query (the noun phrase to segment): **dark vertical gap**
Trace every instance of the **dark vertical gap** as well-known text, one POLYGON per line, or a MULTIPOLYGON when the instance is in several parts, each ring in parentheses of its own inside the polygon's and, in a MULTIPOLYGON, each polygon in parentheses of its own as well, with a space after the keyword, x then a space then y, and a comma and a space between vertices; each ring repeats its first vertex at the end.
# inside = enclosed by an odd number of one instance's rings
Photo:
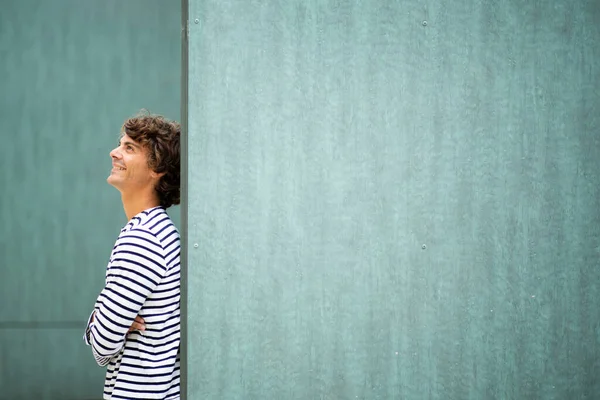
POLYGON ((180 375, 180 390, 182 399, 187 399, 188 385, 188 361, 187 306, 188 261, 187 253, 188 245, 188 135, 188 0, 181 0, 181 102, 180 106, 181 112, 181 140, 180 144, 181 168, 181 251, 180 256, 181 260, 181 324, 180 359, 181 364, 180 375))

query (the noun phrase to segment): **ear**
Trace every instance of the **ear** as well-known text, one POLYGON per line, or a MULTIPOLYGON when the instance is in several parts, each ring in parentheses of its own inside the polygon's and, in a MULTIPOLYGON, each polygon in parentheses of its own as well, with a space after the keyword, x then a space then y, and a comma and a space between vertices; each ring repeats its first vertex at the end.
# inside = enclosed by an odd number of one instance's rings
POLYGON ((154 179, 158 180, 167 173, 165 172, 158 173, 152 170, 150 172, 151 177, 154 179))

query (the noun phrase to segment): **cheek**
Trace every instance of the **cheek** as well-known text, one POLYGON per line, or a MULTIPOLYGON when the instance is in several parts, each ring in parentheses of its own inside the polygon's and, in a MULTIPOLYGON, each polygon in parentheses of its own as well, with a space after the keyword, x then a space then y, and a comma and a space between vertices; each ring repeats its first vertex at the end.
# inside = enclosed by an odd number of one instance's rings
POLYGON ((151 171, 147 168, 144 166, 135 166, 135 167, 131 169, 130 174, 131 179, 135 179, 137 181, 141 183, 146 183, 150 181, 151 181, 151 171))

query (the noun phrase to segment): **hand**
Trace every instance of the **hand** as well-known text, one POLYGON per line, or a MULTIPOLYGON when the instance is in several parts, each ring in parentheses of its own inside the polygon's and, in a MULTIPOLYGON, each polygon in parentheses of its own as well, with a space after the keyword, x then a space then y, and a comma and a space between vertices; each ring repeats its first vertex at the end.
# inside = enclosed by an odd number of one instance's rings
POLYGON ((134 330, 143 331, 147 328, 146 327, 143 318, 138 315, 135 319, 130 328, 129 327, 129 332, 136 331, 134 330))

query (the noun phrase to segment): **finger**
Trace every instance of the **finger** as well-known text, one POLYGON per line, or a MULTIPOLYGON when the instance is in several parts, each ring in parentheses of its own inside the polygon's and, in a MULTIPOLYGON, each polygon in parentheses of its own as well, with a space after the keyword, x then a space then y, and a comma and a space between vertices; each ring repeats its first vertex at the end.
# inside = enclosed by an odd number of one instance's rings
POLYGON ((135 319, 135 321, 136 321, 143 324, 145 322, 141 316, 140 318, 139 314, 135 319))
POLYGON ((130 326, 129 331, 130 332, 136 330, 144 331, 145 330, 145 326, 146 325, 135 322, 130 326))
POLYGON ((134 322, 135 323, 131 326, 135 327, 133 328, 137 330, 142 330, 142 331, 146 329, 145 325, 140 323, 134 322))

